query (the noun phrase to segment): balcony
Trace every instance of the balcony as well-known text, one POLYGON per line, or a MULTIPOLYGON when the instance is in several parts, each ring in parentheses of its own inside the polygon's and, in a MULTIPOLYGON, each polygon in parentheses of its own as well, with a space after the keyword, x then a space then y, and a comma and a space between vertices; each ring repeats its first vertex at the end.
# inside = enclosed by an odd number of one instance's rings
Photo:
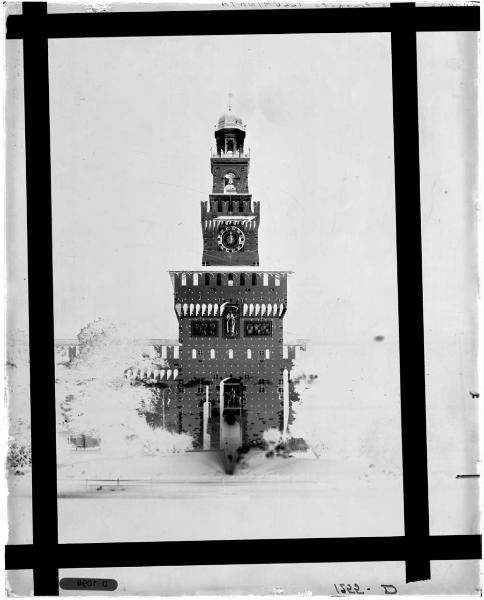
POLYGON ((226 152, 221 151, 217 153, 218 152, 213 152, 213 150, 211 150, 211 157, 213 158, 234 159, 239 159, 250 158, 250 151, 248 152, 235 151, 235 152, 230 151, 226 152))

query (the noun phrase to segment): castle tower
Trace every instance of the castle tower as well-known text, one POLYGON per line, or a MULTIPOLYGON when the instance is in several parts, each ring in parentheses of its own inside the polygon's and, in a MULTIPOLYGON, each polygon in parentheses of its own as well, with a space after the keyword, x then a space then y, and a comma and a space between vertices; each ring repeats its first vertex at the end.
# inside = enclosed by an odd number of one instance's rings
POLYGON ((213 185, 208 202, 202 202, 203 265, 211 269, 170 272, 174 289, 174 303, 179 325, 179 365, 180 371, 178 387, 179 431, 190 433, 202 449, 221 448, 234 454, 237 447, 261 440, 265 430, 273 428, 286 432, 290 416, 290 388, 289 372, 294 354, 283 343, 283 321, 287 306, 287 279, 290 272, 259 270, 258 240, 259 204, 252 201, 248 186, 249 157, 244 150, 246 132, 241 120, 230 111, 220 117, 215 133, 216 151, 211 158, 213 185))
POLYGON ((212 192, 209 197, 209 202, 201 202, 201 220, 203 240, 203 250, 202 265, 207 266, 257 266, 259 262, 258 248, 259 204, 252 201, 248 188, 249 154, 244 152, 245 128, 241 120, 230 111, 221 116, 215 129, 216 150, 211 159, 211 171, 213 179, 212 192))

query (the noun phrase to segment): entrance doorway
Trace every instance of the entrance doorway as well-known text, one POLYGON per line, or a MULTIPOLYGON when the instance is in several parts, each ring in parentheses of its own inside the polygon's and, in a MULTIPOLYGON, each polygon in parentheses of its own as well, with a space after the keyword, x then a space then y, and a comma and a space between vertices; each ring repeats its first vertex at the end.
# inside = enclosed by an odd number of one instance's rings
POLYGON ((220 391, 220 447, 235 460, 237 454, 237 450, 242 444, 242 417, 243 389, 242 384, 240 379, 228 378, 221 382, 220 391))

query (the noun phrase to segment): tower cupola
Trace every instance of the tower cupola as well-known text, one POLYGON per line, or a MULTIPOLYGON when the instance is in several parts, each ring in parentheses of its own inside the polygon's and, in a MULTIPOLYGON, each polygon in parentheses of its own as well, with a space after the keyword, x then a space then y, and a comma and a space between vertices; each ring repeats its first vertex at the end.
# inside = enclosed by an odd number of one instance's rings
POLYGON ((238 157, 242 155, 244 150, 245 128, 241 119, 234 114, 229 106, 228 112, 222 115, 218 120, 215 132, 217 155, 223 157, 238 157))
POLYGON ((248 180, 250 157, 244 150, 246 130, 242 120, 233 113, 229 104, 228 111, 219 118, 215 131, 217 150, 212 153, 210 161, 213 180, 212 192, 208 202, 201 201, 201 219, 203 238, 203 250, 202 265, 207 266, 259 266, 258 246, 259 202, 253 202, 248 186, 248 180))

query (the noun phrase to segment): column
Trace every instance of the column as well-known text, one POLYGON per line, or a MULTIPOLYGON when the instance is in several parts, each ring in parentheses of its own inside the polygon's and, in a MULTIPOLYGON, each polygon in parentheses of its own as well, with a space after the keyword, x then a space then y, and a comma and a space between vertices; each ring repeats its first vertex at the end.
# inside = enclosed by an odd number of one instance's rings
POLYGON ((223 431, 223 421, 224 399, 224 381, 223 379, 220 383, 220 393, 219 397, 220 413, 220 424, 219 422, 220 430, 220 447, 222 447, 223 431))
POLYGON ((283 428, 282 433, 284 436, 287 432, 289 415, 289 384, 288 369, 284 369, 283 374, 283 428))
POLYGON ((203 442, 203 450, 209 450, 211 446, 211 437, 209 433, 210 406, 209 399, 209 387, 210 386, 206 385, 206 399, 203 406, 203 431, 202 436, 203 442))

